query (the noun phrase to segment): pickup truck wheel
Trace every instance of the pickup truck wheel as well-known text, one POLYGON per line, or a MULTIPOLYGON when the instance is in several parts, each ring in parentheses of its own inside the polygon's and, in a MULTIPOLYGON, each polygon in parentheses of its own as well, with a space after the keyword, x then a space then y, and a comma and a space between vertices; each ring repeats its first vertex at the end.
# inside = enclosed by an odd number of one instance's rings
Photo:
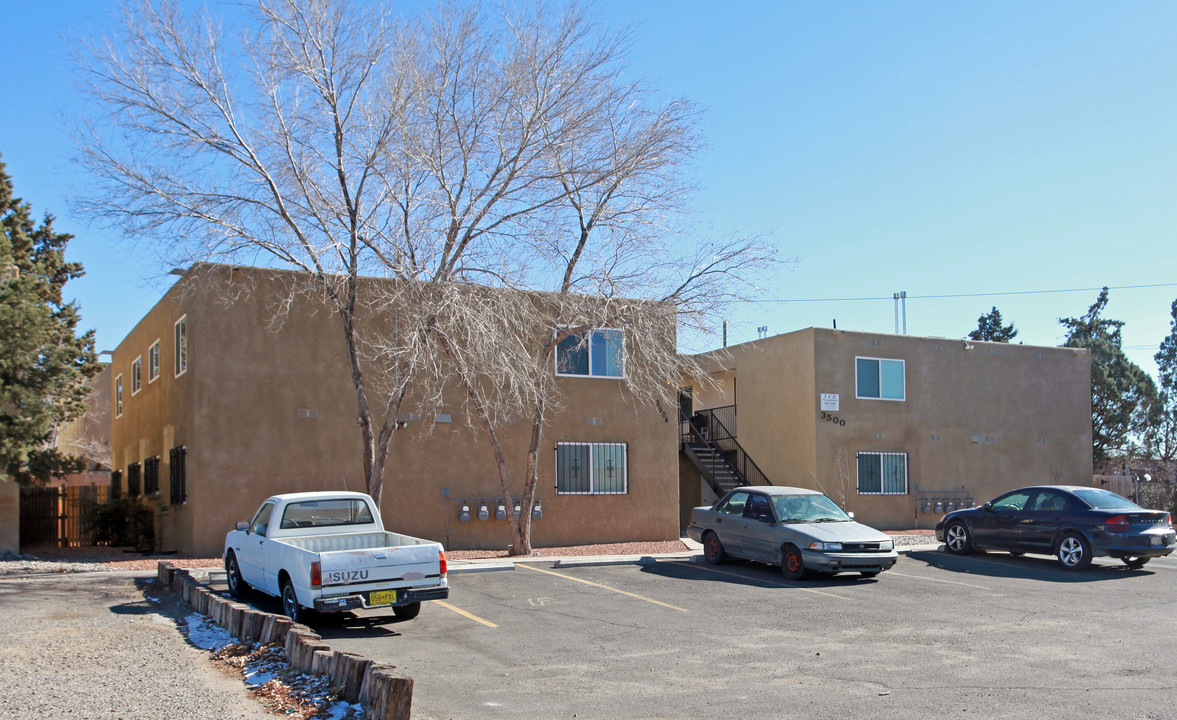
POLYGON ((421 602, 415 602, 404 605, 394 607, 393 610, 395 617, 401 620, 409 620, 417 617, 421 609, 421 602))
POLYGON ((288 579, 283 583, 281 596, 284 614, 293 622, 300 623, 305 620, 307 614, 298 601, 296 593, 292 583, 288 579))
POLYGON ((240 598, 247 594, 249 588, 247 584, 243 579, 241 575, 239 565, 234 553, 231 550, 227 555, 225 561, 226 576, 229 594, 235 598, 240 598))

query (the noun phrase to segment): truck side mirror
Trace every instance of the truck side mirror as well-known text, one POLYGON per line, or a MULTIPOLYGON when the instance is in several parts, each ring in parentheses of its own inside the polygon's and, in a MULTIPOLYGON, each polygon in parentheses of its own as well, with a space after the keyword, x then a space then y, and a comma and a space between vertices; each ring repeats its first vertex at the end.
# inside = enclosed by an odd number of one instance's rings
POLYGON ((249 526, 249 521, 237 521, 235 525, 236 530, 240 531, 244 531, 248 530, 249 526))

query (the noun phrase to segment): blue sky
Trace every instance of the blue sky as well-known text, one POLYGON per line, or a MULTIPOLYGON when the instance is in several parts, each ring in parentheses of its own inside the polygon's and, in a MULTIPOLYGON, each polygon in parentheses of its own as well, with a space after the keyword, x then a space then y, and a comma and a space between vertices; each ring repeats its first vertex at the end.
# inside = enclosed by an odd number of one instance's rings
MULTIPOLYGON (((1177 2, 738 2, 604 0, 595 7, 605 24, 634 26, 630 72, 700 105, 706 146, 689 170, 701 189, 693 202, 707 233, 764 232, 795 265, 765 283, 762 302, 734 308, 729 319, 729 343, 755 339, 759 325, 773 335, 815 325, 886 333, 895 331, 894 292, 906 291, 908 333, 961 338, 995 304, 1027 344, 1057 345, 1064 335, 1058 317, 1082 315, 1104 285, 1113 287, 1107 315, 1125 321, 1124 340, 1131 358, 1151 372, 1157 344, 1169 333, 1170 305, 1177 296, 1177 26, 1177 2)), ((148 248, 135 248, 69 217, 69 193, 86 179, 74 170, 64 121, 80 108, 68 56, 69 40, 109 23, 106 3, 68 0, 47 4, 0 0, 0 65, 6 68, 5 111, 0 118, 0 151, 20 197, 57 216, 56 226, 76 235, 68 255, 86 266, 87 276, 66 288, 81 303, 84 327, 97 329, 99 349, 113 349, 168 286, 167 269, 148 248)))

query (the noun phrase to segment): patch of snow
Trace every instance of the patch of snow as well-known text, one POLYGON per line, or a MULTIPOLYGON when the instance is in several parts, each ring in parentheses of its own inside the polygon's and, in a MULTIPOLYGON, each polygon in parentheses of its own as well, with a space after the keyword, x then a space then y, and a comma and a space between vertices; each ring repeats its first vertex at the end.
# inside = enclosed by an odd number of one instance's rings
POLYGON ((193 613, 186 618, 187 626, 187 636, 194 645, 203 649, 214 651, 231 644, 238 642, 229 633, 206 617, 198 613, 193 613))

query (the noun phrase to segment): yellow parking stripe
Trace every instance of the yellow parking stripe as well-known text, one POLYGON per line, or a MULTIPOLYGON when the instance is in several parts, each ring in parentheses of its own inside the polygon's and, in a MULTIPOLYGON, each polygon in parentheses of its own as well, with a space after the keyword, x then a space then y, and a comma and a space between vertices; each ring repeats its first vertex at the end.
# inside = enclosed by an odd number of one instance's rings
POLYGON ((893 571, 889 571, 885 574, 889 576, 892 575, 942 583, 959 585, 986 590, 992 590, 989 587, 955 581, 932 578, 923 576, 910 575, 893 571))
POLYGON ((476 622, 492 628, 498 628, 497 624, 491 622, 476 616, 468 612, 440 600, 433 600, 432 602, 476 622))
POLYGON ((784 588, 794 589, 844 600, 849 600, 849 598, 818 590, 781 583, 775 583, 771 581, 752 577, 699 564, 698 569, 718 574, 759 582, 766 582, 784 588))
POLYGON ((516 567, 535 571, 582 583, 595 587, 604 589, 671 609, 682 612, 688 612, 688 610, 632 593, 628 592, 604 585, 560 573, 533 567, 529 564, 523 563, 517 563, 516 567))

